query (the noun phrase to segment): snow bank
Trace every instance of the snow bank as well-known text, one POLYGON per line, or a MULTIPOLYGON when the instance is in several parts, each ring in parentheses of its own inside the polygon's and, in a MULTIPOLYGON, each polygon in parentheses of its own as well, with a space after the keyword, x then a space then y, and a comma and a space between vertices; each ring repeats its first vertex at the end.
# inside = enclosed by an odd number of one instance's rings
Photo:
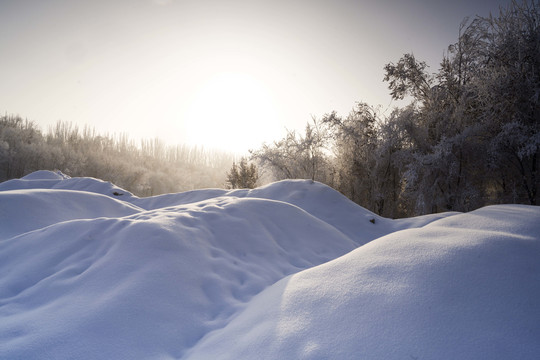
POLYGON ((29 189, 23 190, 0 191, 0 218, 2 222, 0 229, 0 239, 7 238, 61 222, 76 219, 88 219, 102 217, 121 217, 137 213, 142 210, 131 204, 122 202, 103 195, 79 191, 63 190, 56 190, 29 189))
POLYGON ((360 245, 364 244, 374 239, 395 231, 415 227, 420 227, 438 219, 457 214, 451 212, 421 216, 415 218, 394 220, 381 217, 370 211, 356 204, 337 191, 323 184, 309 180, 282 180, 257 189, 250 190, 245 196, 278 200, 293 204, 299 207, 320 219, 330 224, 360 245))
POLYGON ((374 239, 400 229, 422 226, 432 221, 453 214, 449 213, 420 217, 416 220, 406 219, 394 220, 383 218, 366 209, 359 206, 335 190, 323 184, 309 180, 284 180, 251 190, 235 190, 211 189, 197 190, 176 194, 166 194, 147 198, 130 200, 132 203, 142 208, 150 210, 169 206, 180 205, 222 197, 255 198, 279 201, 296 206, 334 227, 359 245, 362 245, 374 239))
POLYGON ((203 201, 227 195, 229 191, 222 189, 202 189, 200 190, 195 190, 179 193, 169 194, 165 194, 144 198, 137 198, 130 201, 134 204, 146 210, 152 210, 171 206, 182 205, 203 201))
POLYGON ((0 265, 3 276, 0 280, 0 317, 0 358, 62 358, 134 358, 179 357, 185 349, 195 344, 205 333, 225 325, 227 320, 258 292, 287 275, 332 259, 353 249, 356 245, 331 227, 293 206, 269 200, 220 198, 212 201, 181 208, 173 207, 116 219, 75 220, 61 223, 0 242, 0 265))
POLYGON ((540 213, 537 207, 502 206, 490 207, 468 214, 446 214, 399 220, 383 219, 356 205, 325 185, 309 181, 283 181, 253 190, 208 189, 141 199, 107 182, 90 178, 73 178, 50 172, 40 172, 0 184, 0 359, 142 359, 363 358, 405 359, 410 358, 537 358, 540 354, 539 304, 540 286, 540 213))
MULTIPOLYGON (((225 196, 187 204, 144 210, 114 196, 105 196, 94 192, 57 189, 70 185, 75 189, 85 188, 95 191, 106 183, 91 179, 61 180, 51 188, 0 191, 0 203, 5 205, 2 218, 9 227, 3 227, 0 251, 0 358, 70 358, 85 359, 108 358, 178 358, 208 332, 222 327, 256 294, 287 275, 329 261, 354 249, 356 244, 333 227, 294 205, 276 200, 225 196)), ((175 194, 151 200, 155 205, 169 203, 175 194)), ((33 187, 41 181, 49 187, 48 179, 39 179, 33 176, 33 187)))
POLYGON ((540 355, 540 238, 540 209, 536 207, 516 206, 495 206, 437 221, 423 228, 398 232, 376 240, 336 260, 288 277, 267 289, 252 300, 247 308, 226 327, 207 336, 190 352, 189 359, 327 359, 537 359, 540 355))
POLYGON ((13 179, 0 183, 0 191, 28 189, 54 189, 73 190, 90 192, 104 195, 117 197, 124 201, 129 201, 135 198, 131 193, 121 188, 116 186, 109 182, 89 177, 78 177, 72 178, 60 172, 56 172, 41 170, 30 174, 20 179, 13 179))
POLYGON ((392 220, 383 218, 357 205, 341 194, 333 189, 320 183, 307 180, 285 180, 250 191, 248 196, 278 200, 293 204, 301 208, 335 227, 360 245, 393 231, 394 227, 392 220))
POLYGON ((71 177, 65 174, 64 174, 60 171, 39 170, 29 174, 21 178, 21 180, 63 180, 68 179, 71 177))

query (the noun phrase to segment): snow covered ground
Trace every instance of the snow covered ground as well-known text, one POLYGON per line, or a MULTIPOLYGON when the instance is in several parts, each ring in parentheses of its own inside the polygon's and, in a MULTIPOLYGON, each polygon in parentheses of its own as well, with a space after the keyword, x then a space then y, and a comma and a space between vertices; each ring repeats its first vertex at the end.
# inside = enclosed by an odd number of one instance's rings
POLYGON ((107 182, 91 178, 70 178, 60 173, 41 171, 0 184, 0 359, 540 359, 540 207, 508 205, 486 207, 467 214, 449 213, 397 220, 382 218, 356 205, 328 187, 316 182, 299 180, 278 182, 253 190, 200 190, 141 199, 107 182))

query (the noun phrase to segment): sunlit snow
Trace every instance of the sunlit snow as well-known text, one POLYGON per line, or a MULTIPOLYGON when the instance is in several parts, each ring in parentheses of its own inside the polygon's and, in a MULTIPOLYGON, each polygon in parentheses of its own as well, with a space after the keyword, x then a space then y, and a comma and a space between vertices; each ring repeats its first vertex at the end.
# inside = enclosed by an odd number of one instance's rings
POLYGON ((280 181, 254 190, 208 189, 141 199, 110 183, 91 178, 71 178, 61 173, 42 171, 0 184, 0 359, 536 359, 540 357, 540 208, 531 206, 505 205, 487 207, 467 214, 449 213, 397 220, 384 219, 360 207, 325 185, 307 180, 280 181))

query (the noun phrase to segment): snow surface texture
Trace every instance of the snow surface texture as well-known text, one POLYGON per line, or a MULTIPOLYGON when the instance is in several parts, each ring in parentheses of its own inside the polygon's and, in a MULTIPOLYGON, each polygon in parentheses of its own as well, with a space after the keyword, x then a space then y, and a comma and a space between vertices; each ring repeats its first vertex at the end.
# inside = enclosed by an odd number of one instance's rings
POLYGON ((253 190, 200 190, 141 199, 109 183, 91 178, 71 178, 60 173, 42 171, 0 184, 0 359, 489 359, 540 359, 540 208, 513 205, 487 207, 467 214, 448 213, 401 220, 383 219, 358 206, 330 188, 312 181, 283 181, 253 190))

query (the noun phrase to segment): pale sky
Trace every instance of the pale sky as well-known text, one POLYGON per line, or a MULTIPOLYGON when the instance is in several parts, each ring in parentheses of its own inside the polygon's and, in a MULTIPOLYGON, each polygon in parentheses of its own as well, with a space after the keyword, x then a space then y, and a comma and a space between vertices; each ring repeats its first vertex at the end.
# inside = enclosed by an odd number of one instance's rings
POLYGON ((312 116, 319 118, 333 110, 345 116, 358 100, 374 105, 392 106, 386 83, 382 82, 385 64, 397 61, 404 53, 413 52, 418 59, 426 61, 434 73, 447 46, 456 41, 460 22, 467 16, 497 14, 500 5, 506 6, 511 0, 435 0, 323 1, 317 0, 285 1, 239 0, 235 1, 129 0, 0 0, 0 112, 20 115, 39 124, 43 130, 60 120, 93 127, 100 133, 128 133, 132 139, 158 137, 170 144, 185 143, 242 153, 283 137, 286 128, 302 130, 312 116))

